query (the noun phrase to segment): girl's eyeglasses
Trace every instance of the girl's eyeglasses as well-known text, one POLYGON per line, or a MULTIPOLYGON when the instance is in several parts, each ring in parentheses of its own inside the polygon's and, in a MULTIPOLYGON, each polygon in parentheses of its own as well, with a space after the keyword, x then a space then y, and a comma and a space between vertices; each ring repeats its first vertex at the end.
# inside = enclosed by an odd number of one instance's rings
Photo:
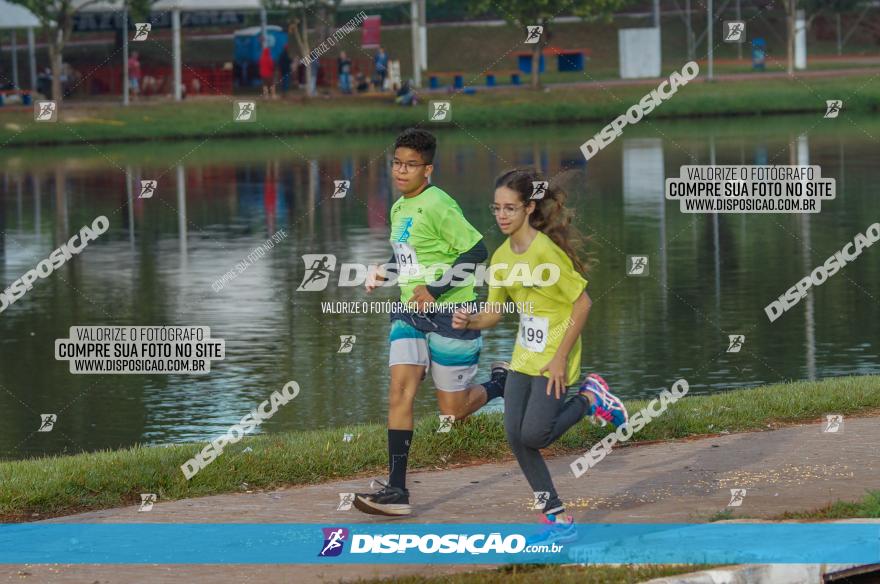
POLYGON ((526 205, 520 205, 516 206, 510 205, 501 206, 493 204, 490 204, 489 207, 490 212, 495 216, 501 215, 502 216, 513 216, 521 209, 526 205))
POLYGON ((417 163, 405 162, 400 160, 394 159, 391 164, 393 170, 399 171, 403 170, 406 172, 410 172, 416 168, 429 165, 426 163, 417 163))

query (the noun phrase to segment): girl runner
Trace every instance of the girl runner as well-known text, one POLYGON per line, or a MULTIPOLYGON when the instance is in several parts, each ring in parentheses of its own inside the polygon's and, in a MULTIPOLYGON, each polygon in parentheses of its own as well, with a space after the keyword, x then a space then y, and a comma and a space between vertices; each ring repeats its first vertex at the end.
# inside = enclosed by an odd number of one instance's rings
POLYGON ((461 309, 453 314, 453 328, 478 330, 495 326, 501 319, 500 305, 508 298, 531 312, 521 312, 519 329, 505 388, 505 427, 508 441, 537 500, 544 500, 542 521, 549 525, 537 542, 570 542, 577 536, 572 517, 566 514, 539 449, 550 445, 585 416, 592 416, 617 427, 627 424, 628 414, 621 400, 612 394, 604 380, 597 374, 588 375, 572 399, 565 400, 566 386, 577 383, 581 361, 581 332, 592 303, 585 289, 587 282, 582 276, 585 266, 578 257, 575 231, 571 224, 572 211, 565 207, 565 193, 555 186, 547 186, 541 198, 532 199, 535 183, 547 184, 537 171, 530 169, 515 169, 503 173, 495 182, 494 202, 490 207, 501 231, 509 237, 493 255, 490 265, 488 309, 473 315, 461 309), (539 282, 537 274, 544 274, 545 280, 539 282))

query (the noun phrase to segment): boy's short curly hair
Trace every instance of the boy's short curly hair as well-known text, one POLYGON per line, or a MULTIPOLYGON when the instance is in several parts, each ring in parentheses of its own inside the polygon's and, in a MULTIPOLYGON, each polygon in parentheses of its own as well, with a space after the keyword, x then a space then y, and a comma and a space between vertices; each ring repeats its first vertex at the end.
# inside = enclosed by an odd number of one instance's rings
POLYGON ((433 164, 436 148, 436 138, 429 132, 425 130, 414 128, 409 128, 401 133, 396 139, 394 145, 394 149, 402 147, 409 148, 418 152, 426 164, 433 164))

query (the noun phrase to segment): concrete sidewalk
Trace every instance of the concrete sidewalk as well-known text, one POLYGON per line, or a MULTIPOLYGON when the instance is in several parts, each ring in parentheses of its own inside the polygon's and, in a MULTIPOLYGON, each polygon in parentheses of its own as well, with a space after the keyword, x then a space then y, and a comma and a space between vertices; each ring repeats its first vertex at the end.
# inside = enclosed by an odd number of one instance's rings
MULTIPOLYGON (((548 461, 560 494, 577 522, 701 522, 727 509, 731 488, 747 488, 746 498, 732 516, 767 517, 787 511, 811 510, 839 500, 859 500, 867 489, 880 489, 880 421, 877 417, 847 418, 842 433, 823 433, 820 422, 770 431, 728 435, 699 439, 620 448, 577 480, 568 468, 573 455, 548 461)), ((202 522, 260 522, 333 524, 386 522, 390 520, 364 515, 355 510, 337 512, 338 493, 369 490, 369 480, 358 479, 251 494, 232 494, 157 503, 150 513, 138 513, 137 507, 118 508, 53 519, 51 523, 202 522)), ((22 566, 0 565, 0 582, 106 583, 175 582, 328 582, 361 578, 410 574, 438 574, 466 570, 467 566, 341 566, 335 569, 322 566, 22 566)), ((529 508, 533 494, 513 461, 449 470, 411 473, 408 483, 416 515, 396 522, 525 523, 538 519, 529 508)))

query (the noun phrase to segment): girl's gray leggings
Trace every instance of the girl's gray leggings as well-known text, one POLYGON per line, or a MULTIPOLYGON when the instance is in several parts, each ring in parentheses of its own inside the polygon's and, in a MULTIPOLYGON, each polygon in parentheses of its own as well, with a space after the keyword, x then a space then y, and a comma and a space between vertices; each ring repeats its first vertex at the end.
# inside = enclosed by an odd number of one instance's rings
POLYGON ((527 480, 533 491, 550 493, 544 512, 555 512, 562 507, 545 462, 539 450, 550 445, 585 416, 588 408, 587 400, 579 395, 566 400, 565 394, 558 400, 554 391, 548 397, 546 390, 548 379, 542 376, 531 376, 510 370, 507 377, 504 396, 504 420, 507 439, 527 480))

